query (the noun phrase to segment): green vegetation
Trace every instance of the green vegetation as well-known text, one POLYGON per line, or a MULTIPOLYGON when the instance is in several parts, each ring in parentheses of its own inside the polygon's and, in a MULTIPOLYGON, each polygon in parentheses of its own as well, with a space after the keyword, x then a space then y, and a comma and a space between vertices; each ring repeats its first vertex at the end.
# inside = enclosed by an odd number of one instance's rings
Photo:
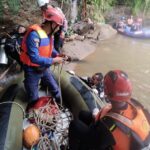
POLYGON ((104 22, 103 13, 112 9, 113 7, 114 5, 115 7, 116 1, 117 0, 88 0, 87 3, 87 4, 92 5, 93 5, 94 9, 93 15, 93 19, 97 21, 104 22))
POLYGON ((119 5, 129 6, 131 9, 133 13, 133 14, 137 15, 139 12, 143 12, 144 14, 142 15, 146 15, 146 13, 150 11, 150 0, 87 0, 87 3, 94 4, 95 7, 102 12, 104 12, 110 9, 114 6, 119 5))
POLYGON ((150 0, 126 0, 125 4, 131 7, 132 9, 133 14, 137 15, 139 12, 143 12, 143 16, 145 16, 150 10, 150 0))
MULTIPOLYGON (((112 8, 113 5, 115 4, 116 0, 91 0, 91 3, 95 5, 94 6, 100 10, 102 12, 104 12, 112 8)), ((89 2, 90 3, 88 0, 87 4, 89 2)))
POLYGON ((3 18, 3 1, 1 0, 0 3, 0 20, 4 19, 3 18))
MULTIPOLYGON (((81 0, 80 2, 78 1, 79 4, 78 5, 80 9, 79 11, 81 12, 83 8, 83 7, 87 7, 86 11, 88 11, 90 5, 90 9, 92 7, 93 10, 91 11, 94 11, 92 15, 93 15, 93 19, 98 20, 100 18, 102 18, 104 12, 108 11, 114 7, 118 5, 122 5, 127 6, 131 8, 133 14, 136 15, 142 12, 143 17, 144 16, 149 12, 150 12, 150 0, 81 0)), ((20 6, 21 0, 0 0, 0 19, 2 19, 3 14, 4 6, 10 11, 14 14, 17 14, 19 10, 20 6), (5 6, 7 5, 8 7, 5 6)), ((70 2, 70 0, 57 0, 57 1, 61 7, 65 4, 67 3, 68 5, 70 2)), ((23 4, 27 1, 30 3, 36 2, 38 0, 27 0, 23 2, 21 3, 23 4)))
POLYGON ((20 0, 7 0, 8 5, 11 12, 15 14, 19 11, 20 4, 20 0))
POLYGON ((93 11, 94 9, 93 19, 97 21, 101 21, 102 23, 103 19, 103 15, 105 12, 110 10, 114 8, 114 10, 116 6, 126 6, 130 8, 131 8, 132 14, 133 15, 137 16, 139 15, 144 18, 147 14, 149 11, 150 13, 150 0, 86 0, 87 4, 94 6, 94 7, 93 11))

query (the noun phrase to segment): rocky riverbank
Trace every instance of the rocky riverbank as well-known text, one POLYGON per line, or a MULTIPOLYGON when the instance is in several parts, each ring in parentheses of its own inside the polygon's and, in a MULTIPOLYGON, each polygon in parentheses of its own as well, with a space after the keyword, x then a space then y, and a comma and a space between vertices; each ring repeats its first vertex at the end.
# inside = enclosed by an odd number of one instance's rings
POLYGON ((74 70, 74 68, 78 62, 82 62, 85 57, 86 57, 95 51, 96 47, 96 45, 104 40, 106 40, 110 38, 116 34, 117 33, 110 25, 104 24, 97 24, 95 25, 94 26, 94 30, 91 31, 83 35, 81 35, 85 37, 84 39, 76 38, 75 37, 72 41, 66 42, 65 42, 63 50, 65 54, 66 54, 70 56, 74 59, 74 58, 78 58, 76 59, 80 61, 77 61, 65 64, 65 67, 63 67, 67 70, 74 70))

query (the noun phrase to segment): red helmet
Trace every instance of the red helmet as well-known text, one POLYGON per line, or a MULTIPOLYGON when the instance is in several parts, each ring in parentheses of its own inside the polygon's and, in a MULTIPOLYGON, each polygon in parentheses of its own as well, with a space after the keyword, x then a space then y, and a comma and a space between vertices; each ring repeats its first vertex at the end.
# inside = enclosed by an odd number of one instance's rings
POLYGON ((104 78, 104 91, 106 95, 108 98, 109 99, 115 101, 121 102, 122 101, 126 101, 130 100, 132 92, 132 86, 130 80, 128 79, 128 75, 124 72, 120 70, 113 70, 115 71, 111 71, 106 74, 104 78))
POLYGON ((44 11, 44 18, 45 20, 54 22, 59 25, 62 26, 63 24, 63 17, 58 10, 52 7, 48 7, 46 11, 44 11))

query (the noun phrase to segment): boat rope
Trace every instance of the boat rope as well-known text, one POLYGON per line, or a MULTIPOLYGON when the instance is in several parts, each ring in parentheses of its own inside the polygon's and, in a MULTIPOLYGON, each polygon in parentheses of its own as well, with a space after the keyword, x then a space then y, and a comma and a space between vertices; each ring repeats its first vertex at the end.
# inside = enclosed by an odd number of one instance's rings
POLYGON ((52 65, 54 66, 52 70, 52 72, 54 72, 56 67, 56 65, 52 65))
POLYGON ((63 67, 64 62, 63 64, 62 62, 61 66, 59 63, 58 68, 58 84, 60 91, 60 104, 62 107, 63 103, 62 95, 61 82, 61 75, 63 67))
POLYGON ((7 104, 14 104, 20 107, 23 113, 23 118, 25 118, 26 112, 25 114, 25 110, 22 105, 16 102, 8 101, 6 102, 1 102, 0 105, 7 104))
MULTIPOLYGON (((48 137, 49 136, 42 136, 44 137, 40 137, 40 139, 37 145, 38 148, 43 150, 47 150, 48 146, 50 150, 52 149, 51 146, 52 146, 50 141, 48 137)), ((36 145, 32 145, 31 150, 34 150, 34 146, 36 145)))
MULTIPOLYGON (((51 144, 51 148, 53 145, 53 148, 56 147, 55 150, 59 150, 61 144, 65 143, 64 142, 68 144, 66 141, 68 136, 68 132, 69 124, 72 119, 72 116, 68 109, 64 109, 63 107, 57 105, 57 103, 51 98, 46 105, 41 107, 37 109, 33 109, 29 110, 28 117, 29 121, 34 123, 40 130, 42 134, 38 143, 36 146, 38 149, 39 150, 49 150, 51 144)), ((33 144, 32 149, 34 146, 33 144)))
POLYGON ((63 105, 63 100, 62 96, 61 83, 61 76, 62 70, 64 66, 64 64, 68 64, 71 62, 69 61, 64 60, 61 64, 54 65, 54 67, 52 71, 53 73, 55 70, 56 66, 58 66, 57 70, 58 72, 58 85, 60 92, 60 104, 62 108, 63 105))
MULTIPOLYGON (((62 107, 63 103, 62 95, 61 84, 61 75, 62 71, 65 61, 61 64, 56 65, 58 66, 57 68, 58 74, 58 85, 60 92, 60 104, 62 107)), ((52 70, 54 73, 55 70, 56 64, 55 66, 54 64, 54 69, 52 70)))

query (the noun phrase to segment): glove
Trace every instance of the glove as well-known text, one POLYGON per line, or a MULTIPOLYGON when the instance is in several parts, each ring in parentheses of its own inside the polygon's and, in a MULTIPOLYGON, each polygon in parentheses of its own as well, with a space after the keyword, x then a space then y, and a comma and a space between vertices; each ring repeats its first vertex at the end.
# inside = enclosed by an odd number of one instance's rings
POLYGON ((53 57, 53 62, 54 64, 57 63, 55 64, 59 63, 63 63, 64 59, 65 58, 60 57, 56 57, 54 59, 53 57))
POLYGON ((62 53, 61 53, 57 55, 59 56, 57 57, 65 57, 66 55, 62 53))
POLYGON ((59 57, 63 57, 65 61, 71 62, 69 61, 73 60, 71 58, 71 56, 68 56, 62 53, 57 56, 59 57))
POLYGON ((94 88, 92 89, 93 93, 98 94, 98 90, 94 88))
POLYGON ((71 56, 66 56, 67 60, 66 58, 66 61, 71 62, 72 61, 71 56))

